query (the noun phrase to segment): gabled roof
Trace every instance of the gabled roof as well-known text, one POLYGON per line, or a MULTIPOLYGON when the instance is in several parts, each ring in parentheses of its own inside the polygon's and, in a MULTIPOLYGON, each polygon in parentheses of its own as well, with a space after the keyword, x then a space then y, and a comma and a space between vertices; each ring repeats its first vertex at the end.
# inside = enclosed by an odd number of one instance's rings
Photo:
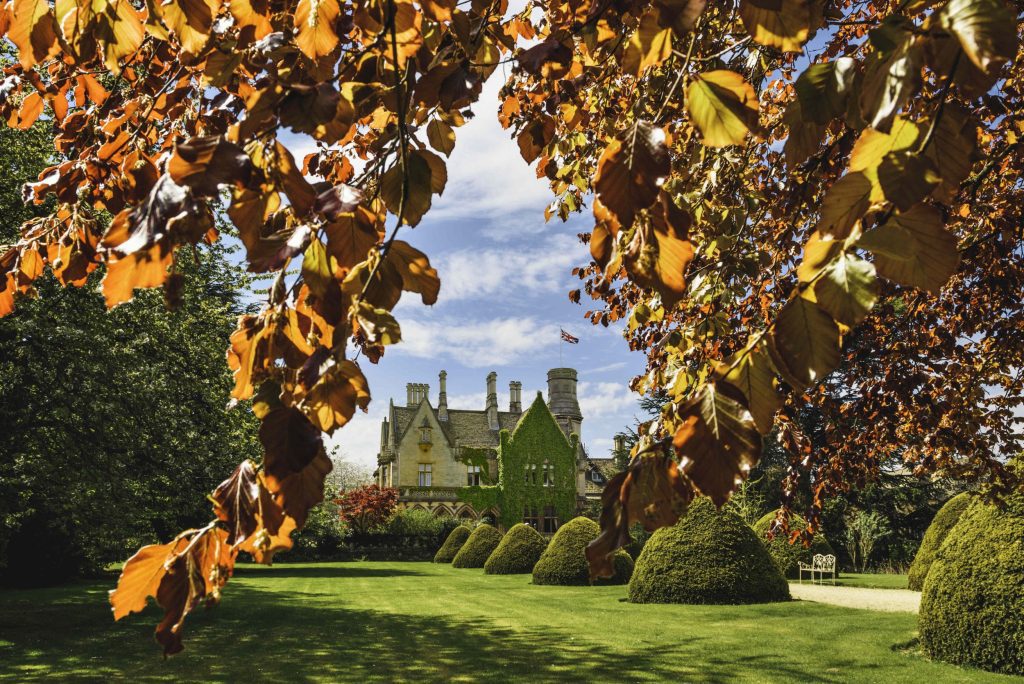
MULTIPOLYGON (((439 420, 437 409, 428 403, 428 408, 438 421, 449 444, 468 447, 497 447, 499 443, 499 431, 492 431, 489 427, 486 411, 448 409, 448 421, 439 420)), ((419 410, 419 406, 392 406, 390 425, 394 445, 400 443, 409 429, 412 421, 419 410)), ((498 420, 500 429, 514 430, 522 414, 498 411, 498 420)))

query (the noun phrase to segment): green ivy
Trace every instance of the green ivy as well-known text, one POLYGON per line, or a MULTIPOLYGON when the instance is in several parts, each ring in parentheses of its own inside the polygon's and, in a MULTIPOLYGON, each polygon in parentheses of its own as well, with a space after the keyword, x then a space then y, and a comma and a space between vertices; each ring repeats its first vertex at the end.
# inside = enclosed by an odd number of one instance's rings
POLYGON ((456 460, 467 465, 476 466, 480 467, 480 481, 485 485, 491 485, 495 484, 491 477, 489 463, 490 460, 496 456, 495 449, 484 447, 461 447, 459 456, 456 457, 456 460))
MULTIPOLYGON (((497 455, 499 467, 497 484, 463 488, 459 496, 479 512, 493 506, 500 508, 499 523, 507 529, 522 521, 527 506, 541 512, 547 506, 552 506, 562 522, 571 519, 576 513, 576 479, 578 438, 575 434, 567 438, 539 393, 511 435, 506 429, 501 432, 497 455), (554 482, 552 486, 543 486, 543 465, 545 461, 554 468, 554 482), (526 484, 527 466, 536 465, 536 484, 526 484)), ((464 459, 467 451, 483 452, 486 459, 486 450, 463 450, 464 459)), ((479 454, 473 454, 468 458, 479 458, 479 454)))

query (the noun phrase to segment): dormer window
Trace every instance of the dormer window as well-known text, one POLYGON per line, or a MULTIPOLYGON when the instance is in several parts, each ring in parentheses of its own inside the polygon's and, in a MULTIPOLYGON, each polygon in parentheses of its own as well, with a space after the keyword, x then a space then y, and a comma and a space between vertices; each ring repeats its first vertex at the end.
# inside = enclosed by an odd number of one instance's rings
POLYGON ((428 421, 425 418, 419 429, 420 431, 420 436, 419 443, 422 445, 430 445, 432 442, 432 430, 428 421))

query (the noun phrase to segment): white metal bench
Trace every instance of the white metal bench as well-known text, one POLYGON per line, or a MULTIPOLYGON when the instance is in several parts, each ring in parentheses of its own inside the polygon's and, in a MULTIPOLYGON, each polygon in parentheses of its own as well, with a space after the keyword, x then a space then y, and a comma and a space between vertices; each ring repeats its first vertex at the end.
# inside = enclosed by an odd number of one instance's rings
POLYGON ((815 581, 815 577, 817 574, 819 584, 824 584, 824 574, 830 574, 834 586, 836 578, 835 566, 837 558, 833 555, 814 554, 811 565, 803 562, 798 562, 799 572, 799 582, 802 583, 803 574, 806 572, 810 573, 812 585, 815 581))

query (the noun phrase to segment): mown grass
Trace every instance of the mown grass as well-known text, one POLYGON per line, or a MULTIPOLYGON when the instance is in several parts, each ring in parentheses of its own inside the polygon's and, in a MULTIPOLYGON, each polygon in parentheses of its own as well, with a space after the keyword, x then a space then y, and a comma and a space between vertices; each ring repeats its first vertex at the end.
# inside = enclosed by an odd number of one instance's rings
POLYGON ((150 635, 160 613, 155 607, 115 624, 105 603, 109 583, 89 582, 48 589, 0 592, 0 680, 322 681, 513 682, 666 680, 696 682, 963 682, 1012 681, 1003 677, 929 661, 914 648, 915 615, 869 612, 801 602, 737 607, 638 605, 625 602, 626 587, 531 586, 529 576, 496 576, 429 563, 335 563, 240 568, 219 608, 195 613, 187 622, 186 652, 164 661, 150 635))
POLYGON ((878 573, 842 573, 835 584, 842 586, 868 588, 895 589, 908 589, 907 584, 908 578, 906 574, 878 573))

